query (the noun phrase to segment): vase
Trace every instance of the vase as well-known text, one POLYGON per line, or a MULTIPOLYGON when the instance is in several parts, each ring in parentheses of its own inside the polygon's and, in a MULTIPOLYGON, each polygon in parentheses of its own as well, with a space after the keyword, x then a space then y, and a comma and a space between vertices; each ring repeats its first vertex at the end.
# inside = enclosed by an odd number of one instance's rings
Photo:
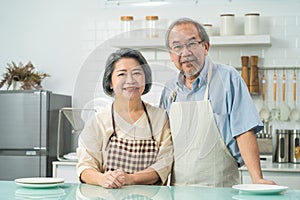
POLYGON ((12 84, 13 90, 22 90, 22 82, 20 81, 13 81, 12 84))

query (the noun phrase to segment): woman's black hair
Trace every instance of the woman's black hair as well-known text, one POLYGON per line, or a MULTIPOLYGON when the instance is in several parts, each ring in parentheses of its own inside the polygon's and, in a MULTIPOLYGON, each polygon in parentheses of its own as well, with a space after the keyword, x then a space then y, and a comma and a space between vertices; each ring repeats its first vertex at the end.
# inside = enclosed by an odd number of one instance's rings
POLYGON ((112 74, 114 69, 114 64, 118 61, 123 58, 131 58, 135 59, 139 63, 143 70, 145 75, 145 88, 142 94, 145 94, 149 92, 151 88, 152 84, 152 73, 150 67, 147 62, 146 60, 140 52, 136 50, 128 48, 121 48, 109 56, 106 62, 105 71, 103 76, 102 85, 105 93, 110 96, 112 97, 113 95, 113 90, 111 87, 112 78, 112 74))

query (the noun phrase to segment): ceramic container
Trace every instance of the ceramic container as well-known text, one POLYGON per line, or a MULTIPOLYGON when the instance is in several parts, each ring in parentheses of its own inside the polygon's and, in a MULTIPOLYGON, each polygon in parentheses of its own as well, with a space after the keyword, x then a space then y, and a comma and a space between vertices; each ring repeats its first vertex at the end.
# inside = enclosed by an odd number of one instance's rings
POLYGON ((259 18, 260 14, 258 13, 247 13, 246 15, 245 13, 244 22, 244 34, 247 35, 255 35, 259 34, 259 18))
POLYGON ((235 33, 235 15, 233 14, 221 14, 220 17, 220 35, 223 36, 234 35, 235 33))
POLYGON ((205 27, 206 33, 210 36, 212 36, 213 35, 212 30, 213 25, 211 24, 206 23, 204 24, 203 25, 204 29, 205 27))

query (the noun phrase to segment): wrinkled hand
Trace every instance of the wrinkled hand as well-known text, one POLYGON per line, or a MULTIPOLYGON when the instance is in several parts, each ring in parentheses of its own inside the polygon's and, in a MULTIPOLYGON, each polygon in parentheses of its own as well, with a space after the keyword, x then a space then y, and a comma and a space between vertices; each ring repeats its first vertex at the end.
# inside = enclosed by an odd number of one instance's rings
POLYGON ((258 180, 253 182, 253 184, 266 184, 277 185, 274 181, 270 180, 262 179, 258 179, 258 180))
POLYGON ((104 173, 104 176, 105 178, 101 186, 105 188, 121 188, 124 184, 125 186, 125 177, 126 173, 120 170, 115 170, 117 171, 109 171, 104 173))

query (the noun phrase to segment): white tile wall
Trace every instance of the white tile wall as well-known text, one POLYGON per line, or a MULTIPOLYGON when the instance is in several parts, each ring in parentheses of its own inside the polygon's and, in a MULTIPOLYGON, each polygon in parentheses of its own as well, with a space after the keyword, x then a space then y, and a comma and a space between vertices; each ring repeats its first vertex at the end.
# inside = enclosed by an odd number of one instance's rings
MULTIPOLYGON (((295 67, 297 68, 296 72, 299 77, 300 50, 299 46, 300 28, 298 21, 299 16, 295 15, 296 16, 276 16, 262 17, 261 22, 261 32, 265 34, 270 34, 272 39, 272 46, 228 46, 224 47, 216 46, 212 46, 209 54, 215 61, 233 65, 234 67, 241 68, 241 63, 240 56, 245 55, 259 55, 259 66, 268 68, 269 67, 295 67)), ((96 34, 95 41, 104 41, 109 38, 120 33, 120 30, 114 26, 118 25, 118 21, 108 23, 98 22, 93 34, 91 29, 88 33, 89 39, 87 42, 89 44, 96 34)), ((166 51, 146 50, 142 52, 146 59, 152 64, 163 66, 167 65, 170 68, 174 67, 173 71, 176 75, 175 67, 171 63, 169 59, 169 55, 166 51)), ((267 102, 271 108, 273 104, 272 94, 273 92, 272 78, 275 71, 271 70, 266 72, 268 80, 267 85, 267 102)), ((153 67, 153 77, 161 82, 168 80, 171 76, 169 71, 157 67, 153 67)), ((291 79, 294 72, 293 70, 286 70, 287 78, 287 93, 286 100, 291 107, 293 105, 292 94, 292 86, 291 79)), ((147 95, 146 99, 154 104, 158 104, 159 92, 160 92, 158 88, 153 88, 151 94, 147 95)), ((281 82, 282 70, 278 70, 278 83, 277 100, 281 102, 281 82)), ((260 96, 253 98, 259 110, 260 104, 261 106, 260 96)), ((299 94, 299 86, 297 92, 299 94)), ((300 87, 299 81, 297 82, 300 87)), ((90 30, 91 26, 88 27, 90 30)))
MULTIPOLYGON (((107 56, 116 49, 108 46, 107 40, 121 34, 120 15, 131 15, 135 17, 133 28, 144 28, 146 15, 158 15, 161 23, 157 26, 161 29, 166 29, 172 20, 182 17, 189 17, 204 23, 209 22, 213 24, 213 31, 216 36, 219 32, 219 14, 229 12, 235 14, 239 34, 243 32, 243 17, 246 12, 260 12, 260 30, 262 34, 270 34, 272 39, 272 46, 247 46, 211 47, 209 54, 215 61, 230 64, 236 67, 241 67, 240 55, 259 55, 259 67, 296 67, 298 77, 298 94, 300 94, 300 72, 300 2, 296 0, 283 0, 273 1, 261 0, 229 1, 218 1, 218 7, 215 6, 216 1, 201 1, 196 5, 180 5, 164 7, 119 7, 105 8, 102 0, 92 0, 88 2, 79 0, 75 3, 71 0, 60 1, 56 0, 50 1, 45 1, 45 5, 36 4, 36 0, 26 0, 26 7, 34 6, 39 12, 32 15, 27 15, 23 6, 17 6, 17 0, 5 0, 0 2, 0 24, 3 29, 0 34, 1 47, 0 72, 4 72, 6 63, 12 60, 26 62, 30 60, 40 66, 39 70, 51 72, 52 78, 44 81, 44 88, 54 91, 73 94, 74 106, 83 106, 90 99, 96 96, 105 96, 99 85, 107 56), (43 53, 35 49, 40 44, 40 40, 36 40, 37 32, 30 32, 41 23, 35 19, 42 18, 45 30, 41 29, 38 35, 43 38, 43 53), (47 7, 55 8, 55 19, 62 19, 54 22, 51 16, 45 17, 47 7), (59 55, 57 49, 61 49, 62 46, 67 54, 59 55), (18 26, 23 28, 18 38, 14 37, 19 30, 18 26), (57 84, 57 82, 70 82, 70 84, 57 84), (69 75, 78 73, 78 76, 67 76, 69 75), (15 9, 14 13, 8 12, 15 9), (47 39, 52 36, 51 40, 47 39)), ((153 75, 156 79, 161 81, 169 79, 175 68, 170 61, 168 53, 163 51, 148 51, 142 51, 151 65, 166 66, 154 68, 153 75)), ((271 80, 274 70, 266 71, 268 79, 268 102, 271 107, 272 85, 271 80)), ((293 70, 287 70, 288 87, 287 91, 289 104, 292 105, 291 96, 291 85, 290 80, 292 76, 293 70)), ((260 97, 253 97, 259 108, 260 97)), ((282 69, 275 72, 282 75, 282 69)), ((280 83, 278 89, 278 97, 280 94, 280 83)))

